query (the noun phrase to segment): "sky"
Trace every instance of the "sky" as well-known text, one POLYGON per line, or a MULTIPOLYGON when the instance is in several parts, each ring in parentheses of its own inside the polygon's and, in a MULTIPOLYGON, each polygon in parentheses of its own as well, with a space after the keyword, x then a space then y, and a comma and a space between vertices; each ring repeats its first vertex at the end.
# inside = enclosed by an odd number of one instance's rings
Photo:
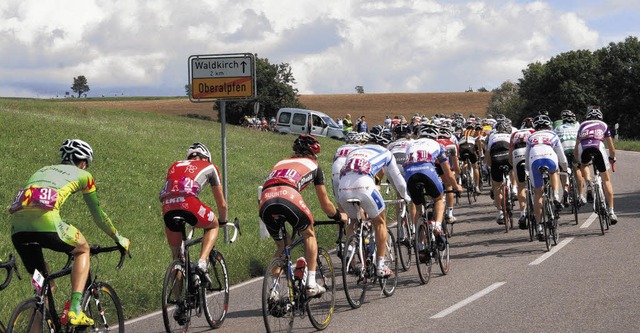
POLYGON ((516 82, 529 63, 544 62, 561 53, 581 49, 594 51, 613 43, 623 42, 627 36, 640 36, 640 1, 632 0, 463 1, 413 0, 150 0, 1 0, 0 5, 0 97, 62 98, 70 90, 74 77, 85 76, 90 87, 87 97, 134 96, 183 96, 188 79, 188 58, 192 55, 215 55, 235 53, 252 53, 274 64, 289 63, 299 94, 350 94, 356 92, 355 87, 362 86, 365 93, 459 92, 471 89, 495 89, 508 80, 516 82))

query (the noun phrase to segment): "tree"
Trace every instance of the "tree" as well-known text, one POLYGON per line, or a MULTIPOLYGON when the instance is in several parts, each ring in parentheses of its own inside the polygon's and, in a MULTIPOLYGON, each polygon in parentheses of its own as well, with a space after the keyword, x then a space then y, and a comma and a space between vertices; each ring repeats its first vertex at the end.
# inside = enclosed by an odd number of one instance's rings
POLYGON ((191 84, 186 84, 185 87, 185 91, 187 96, 190 97, 191 97, 192 92, 191 89, 191 84))
POLYGON ((364 94, 364 87, 360 85, 356 86, 355 87, 356 93, 359 94, 364 94))
POLYGON ((504 81, 500 87, 493 90, 487 113, 492 115, 503 114, 508 118, 513 120, 516 124, 526 117, 526 116, 522 114, 523 104, 519 94, 519 84, 509 81, 504 81))
POLYGON ((73 81, 74 80, 71 90, 78 94, 78 98, 79 98, 85 93, 91 90, 87 83, 87 79, 84 76, 80 75, 82 76, 74 77, 73 81))
MULTIPOLYGON (((267 58, 259 58, 256 54, 256 82, 257 96, 256 100, 260 103, 261 116, 268 118, 276 115, 278 110, 283 107, 303 107, 298 100, 298 90, 291 85, 296 83, 289 64, 285 63, 277 64, 270 64, 267 58)), ((254 100, 249 100, 245 101, 237 101, 226 103, 226 119, 227 123, 238 124, 245 115, 250 115, 254 113, 254 100)), ((220 104, 216 101, 215 106, 218 111, 218 115, 220 120, 220 104)))

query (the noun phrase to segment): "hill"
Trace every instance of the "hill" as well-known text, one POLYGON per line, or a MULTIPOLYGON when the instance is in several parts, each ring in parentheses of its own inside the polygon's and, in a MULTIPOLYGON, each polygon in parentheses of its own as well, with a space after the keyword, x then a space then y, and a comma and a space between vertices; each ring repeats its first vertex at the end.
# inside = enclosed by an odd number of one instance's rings
MULTIPOLYGON (((341 118, 349 112, 354 119, 364 114, 370 125, 381 124, 387 114, 388 116, 403 115, 408 118, 416 113, 430 115, 438 113, 451 114, 458 111, 466 116, 472 113, 479 115, 485 115, 491 96, 490 92, 461 92, 459 93, 392 93, 370 94, 336 94, 314 95, 300 95, 299 100, 307 108, 324 112, 334 118, 341 118)), ((160 98, 156 99, 146 99, 88 100, 84 101, 74 100, 73 103, 85 103, 89 105, 98 105, 111 108, 129 109, 178 115, 193 114, 216 116, 213 110, 213 103, 193 103, 185 98, 160 98)))

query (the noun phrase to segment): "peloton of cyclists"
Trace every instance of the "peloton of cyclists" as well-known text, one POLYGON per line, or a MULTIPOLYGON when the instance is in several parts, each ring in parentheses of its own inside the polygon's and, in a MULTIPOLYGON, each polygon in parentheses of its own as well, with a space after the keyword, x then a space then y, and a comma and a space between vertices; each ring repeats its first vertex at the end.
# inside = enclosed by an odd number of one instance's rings
POLYGON ((520 215, 518 224, 520 229, 527 229, 526 220, 526 193, 527 185, 526 180, 525 165, 526 163, 525 158, 527 142, 529 137, 534 131, 532 118, 527 118, 523 121, 520 129, 511 135, 509 150, 510 148, 510 163, 515 169, 517 189, 517 195, 520 211, 520 215))
MULTIPOLYGON (((496 123, 494 130, 489 136, 487 140, 487 152, 485 155, 485 163, 490 169, 491 175, 494 204, 498 211, 496 221, 499 225, 504 223, 504 217, 502 204, 503 200, 503 193, 499 190, 504 180, 504 175, 501 167, 506 166, 511 172, 512 166, 510 163, 509 153, 511 134, 511 126, 509 121, 502 119, 496 123)), ((511 194, 511 188, 507 193, 511 194)))
MULTIPOLYGON (((582 173, 578 165, 578 160, 575 159, 574 153, 578 132, 580 124, 577 120, 576 115, 570 110, 563 110, 561 113, 561 118, 562 124, 556 127, 555 131, 559 138, 569 165, 571 172, 575 173, 577 184, 577 193, 579 194, 578 205, 582 206, 587 203, 583 194, 584 186, 582 173)), ((563 174, 561 177, 562 182, 565 186, 563 197, 563 205, 568 207, 568 193, 567 189, 568 185, 567 176, 563 174)))

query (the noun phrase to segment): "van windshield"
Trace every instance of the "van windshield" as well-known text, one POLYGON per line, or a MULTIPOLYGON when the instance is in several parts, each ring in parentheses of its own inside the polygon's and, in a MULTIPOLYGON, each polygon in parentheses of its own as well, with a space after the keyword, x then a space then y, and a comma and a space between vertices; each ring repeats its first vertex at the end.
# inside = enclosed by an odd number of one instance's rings
POLYGON ((329 127, 335 128, 339 128, 339 127, 332 118, 331 118, 327 116, 323 116, 322 119, 327 123, 329 127))

